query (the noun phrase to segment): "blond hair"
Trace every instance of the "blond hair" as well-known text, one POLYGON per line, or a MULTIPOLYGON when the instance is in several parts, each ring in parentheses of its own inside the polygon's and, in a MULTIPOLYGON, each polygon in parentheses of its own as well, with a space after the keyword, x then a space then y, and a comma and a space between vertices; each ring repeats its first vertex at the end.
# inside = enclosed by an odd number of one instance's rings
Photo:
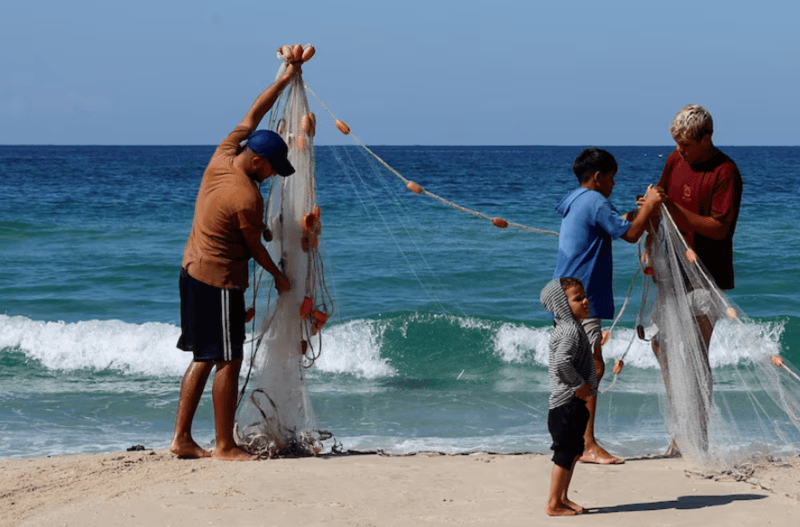
POLYGON ((713 121, 709 112, 701 106, 695 104, 691 104, 682 108, 674 118, 669 130, 674 140, 676 141, 689 139, 699 141, 707 134, 709 135, 713 134, 713 121))

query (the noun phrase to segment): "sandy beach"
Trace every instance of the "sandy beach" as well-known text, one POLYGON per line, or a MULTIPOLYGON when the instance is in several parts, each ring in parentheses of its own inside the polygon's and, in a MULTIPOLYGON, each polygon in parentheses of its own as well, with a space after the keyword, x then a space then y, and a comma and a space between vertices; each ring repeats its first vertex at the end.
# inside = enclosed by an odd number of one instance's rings
POLYGON ((796 526, 800 520, 800 457, 754 463, 729 474, 701 473, 683 459, 650 458, 629 460, 620 466, 578 465, 570 498, 591 510, 589 514, 567 518, 550 518, 543 513, 552 465, 548 455, 450 455, 420 454, 412 456, 346 455, 236 463, 211 460, 179 460, 164 450, 0 460, 0 525, 62 526, 191 525, 332 525, 353 526, 384 525, 535 525, 652 526, 659 525, 748 526, 759 525, 796 526))

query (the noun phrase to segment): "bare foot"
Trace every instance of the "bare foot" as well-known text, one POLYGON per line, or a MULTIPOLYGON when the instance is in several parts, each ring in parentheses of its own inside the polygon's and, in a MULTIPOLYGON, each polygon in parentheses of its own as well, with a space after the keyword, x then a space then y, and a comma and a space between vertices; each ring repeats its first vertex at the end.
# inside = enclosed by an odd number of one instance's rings
POLYGON ((581 514, 581 513, 560 502, 558 504, 552 504, 548 503, 545 508, 545 511, 548 516, 571 516, 581 514))
POLYGON ((586 509, 568 499, 562 499, 562 503, 567 507, 571 509, 577 513, 578 514, 583 514, 587 512, 586 509))
POLYGON ((199 458, 210 457, 211 453, 202 448, 193 441, 182 443, 174 439, 170 446, 170 451, 180 459, 195 459, 199 458))
POLYGON ((605 465, 616 464, 623 464, 624 460, 618 458, 610 454, 601 446, 596 443, 592 445, 587 445, 582 455, 578 460, 584 463, 601 464, 605 465))
POLYGON ((257 460, 258 457, 250 454, 238 447, 236 447, 226 450, 217 449, 211 456, 215 459, 227 461, 250 461, 257 460))

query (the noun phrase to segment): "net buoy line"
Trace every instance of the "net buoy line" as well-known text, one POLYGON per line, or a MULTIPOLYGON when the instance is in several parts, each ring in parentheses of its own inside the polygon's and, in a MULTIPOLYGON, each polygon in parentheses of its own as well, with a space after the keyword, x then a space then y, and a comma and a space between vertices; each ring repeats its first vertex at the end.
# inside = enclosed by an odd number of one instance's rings
MULTIPOLYGON (((417 183, 405 177, 374 152, 356 136, 345 122, 337 118, 307 83, 302 81, 306 91, 311 94, 334 121, 336 127, 343 135, 348 135, 370 156, 403 182, 408 190, 416 194, 425 195, 437 200, 446 205, 457 210, 491 221, 493 225, 499 228, 513 227, 532 232, 559 236, 558 232, 534 227, 508 221, 499 217, 493 217, 458 204, 446 199, 423 188, 417 183)), ((629 301, 639 270, 632 281, 622 307, 609 330, 605 331, 603 343, 605 343, 621 318, 629 301)), ((417 280, 423 287, 427 289, 424 283, 417 274, 406 257, 405 252, 401 250, 403 257, 417 280)), ((378 207, 377 211, 384 224, 389 225, 378 207)), ((338 153, 334 153, 341 165, 346 165, 342 161, 338 153)), ((395 243, 399 248, 399 243, 391 232, 389 231, 395 243)), ((433 272, 426 260, 424 261, 429 270, 433 272)))
MULTIPOLYGON (((333 149, 332 152, 335 158, 347 176, 356 196, 364 210, 371 210, 381 221, 395 246, 419 285, 443 313, 448 311, 436 293, 436 288, 431 286, 422 278, 413 264, 409 259, 408 254, 397 237, 392 226, 401 226, 406 235, 408 240, 413 246, 429 275, 439 289, 446 292, 447 290, 438 277, 435 271, 426 258, 410 228, 404 221, 404 217, 413 217, 403 200, 398 200, 397 205, 403 209, 406 214, 399 214, 400 222, 388 221, 383 207, 376 205, 373 200, 371 208, 367 204, 358 189, 354 180, 356 178, 367 187, 367 183, 360 170, 356 169, 356 164, 348 151, 344 152, 348 159, 344 160, 339 149, 333 149)), ((382 178, 378 178, 388 193, 394 193, 394 190, 385 183, 382 178)), ((454 297, 449 298, 463 315, 464 311, 454 297)), ((373 159, 367 158, 369 162, 374 163, 373 159)))
POLYGON ((417 183, 405 177, 387 163, 362 142, 358 137, 351 133, 350 127, 343 121, 339 120, 321 100, 311 88, 304 82, 306 90, 311 93, 323 108, 334 120, 335 126, 345 135, 350 135, 356 143, 405 184, 407 189, 416 194, 425 195, 435 199, 448 206, 469 214, 488 220, 495 226, 499 228, 513 227, 533 232, 558 236, 558 232, 538 228, 508 221, 499 217, 493 217, 457 204, 440 196, 426 190, 417 183))
MULTIPOLYGON (((334 121, 336 128, 345 135, 350 135, 356 143, 360 147, 395 176, 405 183, 406 188, 416 194, 422 194, 435 199, 448 206, 469 214, 491 221, 493 225, 499 228, 515 227, 527 231, 559 236, 558 232, 534 227, 508 221, 502 218, 489 216, 485 214, 457 204, 440 196, 426 190, 417 183, 405 177, 374 152, 356 136, 352 134, 349 126, 337 118, 304 80, 305 89, 311 94, 334 121)), ((623 314, 630 298, 636 276, 634 276, 623 305, 611 328, 604 333, 603 344, 607 340, 623 314)), ((420 284, 424 284, 406 258, 405 253, 401 250, 403 256, 420 284)), ((388 225, 379 207, 377 211, 384 223, 388 225)), ((344 165, 337 152, 336 156, 340 164, 344 165)), ((398 243, 392 234, 394 242, 398 243)), ((430 266, 425 262, 431 272, 430 266)))

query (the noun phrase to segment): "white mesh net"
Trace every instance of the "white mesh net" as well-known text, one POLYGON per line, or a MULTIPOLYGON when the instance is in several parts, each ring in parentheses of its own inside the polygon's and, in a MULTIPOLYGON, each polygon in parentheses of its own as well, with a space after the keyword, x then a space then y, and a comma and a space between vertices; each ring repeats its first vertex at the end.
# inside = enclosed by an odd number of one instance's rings
POLYGON ((643 298, 643 322, 637 328, 640 337, 651 340, 666 386, 662 407, 669 434, 682 455, 701 465, 721 469, 729 468, 755 452, 779 453, 797 444, 800 425, 800 379, 794 369, 780 358, 774 339, 764 337, 771 328, 750 319, 718 288, 694 252, 686 243, 666 209, 662 205, 662 218, 656 231, 640 241, 640 260, 645 276, 643 298), (716 356, 708 356, 709 340, 716 356), (744 356, 724 356, 740 353, 744 356))
MULTIPOLYGON (((315 116, 310 112, 302 78, 298 76, 293 79, 270 112, 268 127, 278 132, 289 146, 289 159, 296 171, 291 177, 274 179, 265 211, 265 223, 273 238, 268 247, 269 254, 291 282, 292 290, 279 296, 274 294, 269 281, 265 284, 266 293, 260 294, 259 286, 264 280, 264 271, 256 266, 253 287, 257 311, 265 313, 254 333, 249 375, 241 396, 237 418, 237 434, 240 445, 247 450, 264 457, 284 455, 314 455, 322 449, 321 441, 330 437, 329 433, 318 430, 305 379, 305 370, 313 364, 321 349, 321 328, 332 313, 333 306, 324 283, 324 274, 318 246, 321 233, 320 210, 316 205, 314 144, 315 116)), ((278 78, 283 74, 285 63, 278 72, 278 78)))

